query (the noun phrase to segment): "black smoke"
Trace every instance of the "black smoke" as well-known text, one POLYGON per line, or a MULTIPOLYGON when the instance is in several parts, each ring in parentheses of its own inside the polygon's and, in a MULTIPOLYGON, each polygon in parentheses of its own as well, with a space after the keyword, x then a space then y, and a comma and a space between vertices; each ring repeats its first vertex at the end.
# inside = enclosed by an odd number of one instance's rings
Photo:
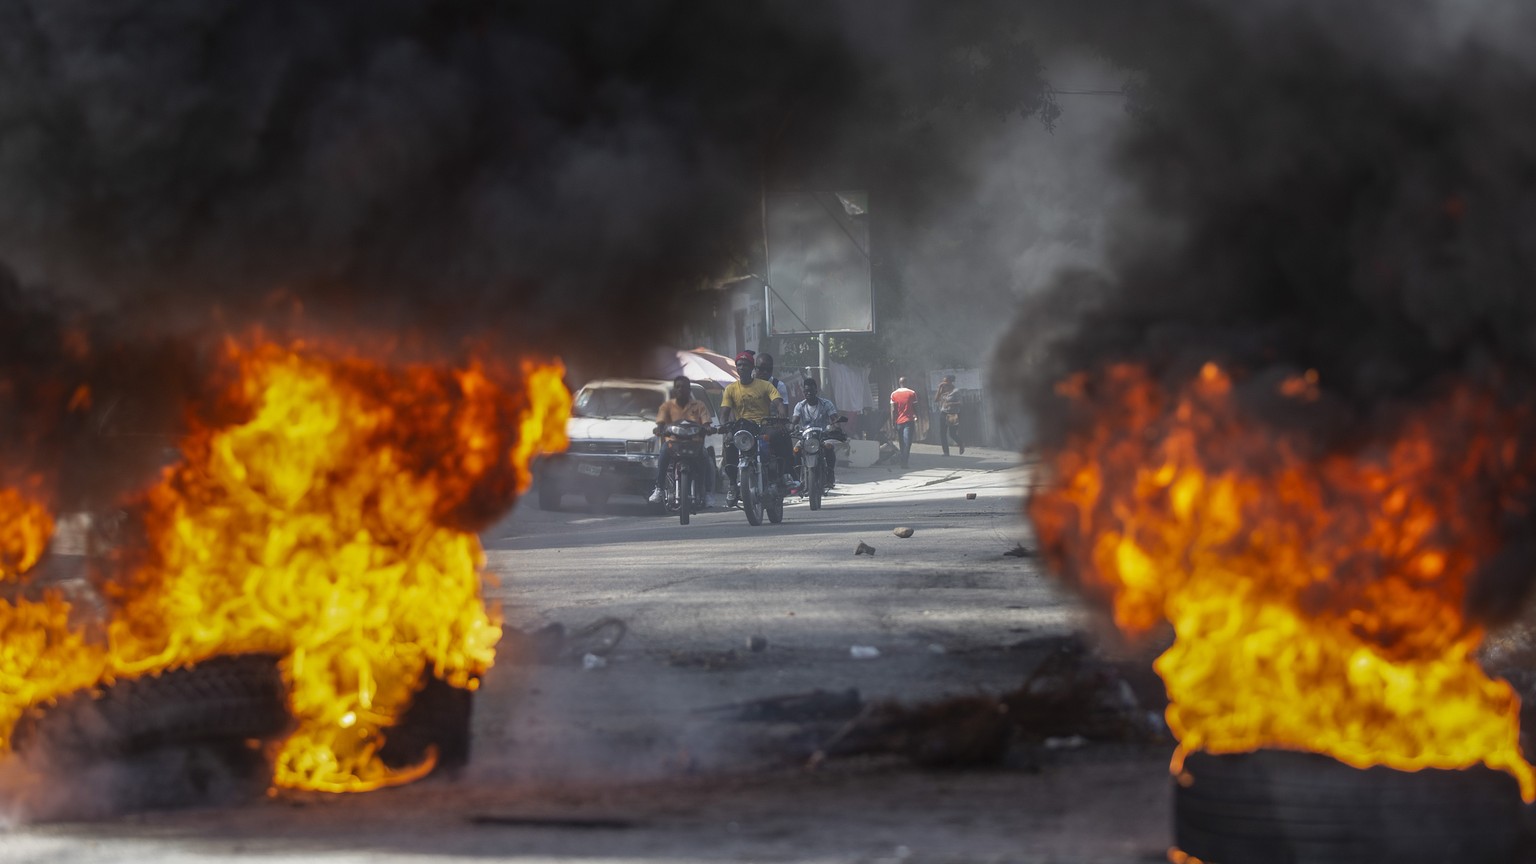
MULTIPOLYGON (((1536 99, 1536 70, 1525 55, 1536 36, 1536 19, 1513 4, 1267 2, 1258 4, 1175 3, 1114 5, 1123 28, 1085 23, 1075 31, 1124 65, 1142 72, 1145 85, 1118 151, 1117 165, 1141 190, 1138 212, 1120 222, 1111 260, 1101 269, 1063 274, 1027 305, 1000 359, 1005 378, 1023 394, 1043 447, 1059 444, 1077 421, 1051 389, 1067 375, 1122 360, 1137 362, 1178 383, 1207 360, 1219 360, 1268 393, 1278 376, 1317 369, 1324 397, 1309 409, 1287 402, 1271 421, 1309 430, 1317 447, 1334 452, 1369 446, 1403 406, 1427 399, 1450 379, 1492 388, 1515 417, 1536 404, 1536 122, 1521 107, 1536 99)), ((1532 582, 1503 560, 1472 602, 1491 618, 1510 611, 1532 582)), ((1511 540, 1532 530, 1529 495, 1507 507, 1511 540)))
MULTIPOLYGON (((177 0, 104 4, 90 0, 0 0, 0 264, 12 289, 0 294, 0 341, 24 340, 4 373, 106 381, 95 408, 124 401, 140 407, 140 428, 172 425, 162 406, 186 397, 218 336, 252 326, 394 333, 450 347, 471 339, 509 351, 615 358, 659 338, 674 297, 757 247, 758 200, 766 185, 880 186, 888 212, 918 224, 931 199, 955 188, 978 129, 1040 108, 1044 83, 1013 4, 987 1, 952 8, 918 2, 783 2, 395 0, 321 4, 302 0, 177 0), (69 356, 65 334, 93 348, 69 356)), ((27 440, 51 440, 69 396, 49 391, 36 398, 9 397, 0 411, 30 423, 27 440)), ((86 437, 105 421, 87 411, 73 421, 86 437)), ((8 463, 32 459, 6 445, 8 463)))
POLYGON ((810 7, 790 16, 766 4, 602 3, 509 3, 409 0, 356 4, 223 0, 120 4, 6 0, 0 10, 0 254, 23 278, 113 309, 126 325, 203 322, 213 309, 238 322, 272 305, 302 304, 308 317, 422 327, 450 334, 495 330, 509 338, 602 344, 654 320, 655 293, 706 269, 711 227, 730 220, 756 182, 756 135, 777 104, 798 97, 812 124, 860 84, 841 56, 836 18, 810 7))

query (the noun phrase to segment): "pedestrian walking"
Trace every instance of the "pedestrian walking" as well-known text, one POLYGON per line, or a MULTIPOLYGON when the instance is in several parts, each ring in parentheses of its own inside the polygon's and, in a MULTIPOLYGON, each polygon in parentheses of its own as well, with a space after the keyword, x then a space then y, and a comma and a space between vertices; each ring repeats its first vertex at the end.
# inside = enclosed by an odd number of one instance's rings
POLYGON ((917 416, 917 393, 909 388, 906 377, 898 377, 898 388, 890 394, 890 413, 892 425, 897 434, 900 450, 900 466, 905 469, 908 465, 917 416))
POLYGON ((960 427, 962 400, 954 375, 945 375, 936 391, 934 401, 934 413, 943 455, 950 455, 950 438, 957 445, 959 454, 963 455, 966 448, 960 436, 960 427))

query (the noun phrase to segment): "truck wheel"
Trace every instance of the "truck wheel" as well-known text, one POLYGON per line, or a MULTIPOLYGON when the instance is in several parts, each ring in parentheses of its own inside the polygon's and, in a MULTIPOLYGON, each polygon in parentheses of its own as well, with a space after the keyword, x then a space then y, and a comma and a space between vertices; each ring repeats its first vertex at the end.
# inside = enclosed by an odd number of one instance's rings
POLYGON ((540 481, 537 493, 539 509, 546 511, 558 511, 561 507, 563 495, 557 486, 552 481, 540 481))

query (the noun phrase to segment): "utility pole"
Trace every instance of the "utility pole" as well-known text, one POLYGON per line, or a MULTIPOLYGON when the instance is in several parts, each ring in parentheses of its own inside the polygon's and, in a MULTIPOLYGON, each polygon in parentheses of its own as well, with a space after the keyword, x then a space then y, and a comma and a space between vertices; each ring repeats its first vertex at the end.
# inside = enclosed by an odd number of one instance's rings
POLYGON ((825 392, 828 388, 827 378, 829 369, 828 354, 828 335, 823 332, 816 334, 816 338, 818 350, 818 365, 816 369, 816 378, 821 389, 825 392))

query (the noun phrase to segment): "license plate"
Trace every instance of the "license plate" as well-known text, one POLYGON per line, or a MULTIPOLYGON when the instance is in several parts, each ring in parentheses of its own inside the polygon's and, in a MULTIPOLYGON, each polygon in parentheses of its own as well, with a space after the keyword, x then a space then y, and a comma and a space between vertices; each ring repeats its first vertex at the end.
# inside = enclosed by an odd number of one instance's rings
POLYGON ((576 469, 578 473, 589 476, 602 476, 602 466, 589 464, 578 464, 576 469))

